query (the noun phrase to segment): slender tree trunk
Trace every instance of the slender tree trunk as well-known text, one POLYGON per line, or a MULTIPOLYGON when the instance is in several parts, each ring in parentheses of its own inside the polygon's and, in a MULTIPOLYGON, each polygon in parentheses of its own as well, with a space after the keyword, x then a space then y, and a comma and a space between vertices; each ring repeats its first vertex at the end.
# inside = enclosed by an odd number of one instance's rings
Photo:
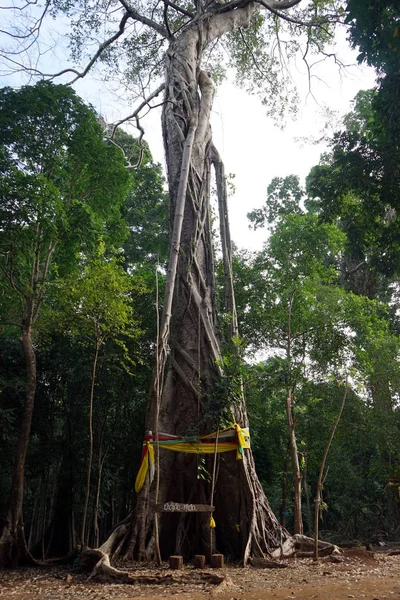
POLYGON ((37 531, 39 518, 38 517, 39 508, 40 488, 40 484, 36 491, 32 517, 28 542, 27 546, 29 551, 32 551, 32 548, 35 544, 37 540, 37 531))
POLYGON ((293 417, 292 363, 292 346, 291 327, 292 309, 295 293, 295 288, 294 286, 288 306, 287 348, 286 349, 288 385, 287 385, 285 406, 289 433, 289 444, 292 463, 294 498, 294 534, 303 535, 302 506, 302 478, 299 461, 295 428, 296 423, 293 417))
POLYGON ((102 434, 99 446, 98 467, 97 481, 95 502, 93 514, 94 545, 95 549, 99 547, 99 533, 98 516, 100 499, 100 495, 102 479, 102 474, 104 463, 106 456, 106 451, 103 455, 102 449, 103 445, 103 434, 102 434))
POLYGON ((288 390, 286 401, 286 410, 288 426, 289 430, 290 450, 292 462, 294 496, 294 534, 303 535, 302 508, 301 494, 302 492, 302 478, 298 455, 297 443, 295 431, 295 424, 292 413, 292 394, 291 390, 288 390))
POLYGON ((345 390, 338 415, 333 426, 331 434, 327 443, 325 449, 321 463, 317 484, 314 519, 314 545, 313 560, 318 561, 318 548, 319 526, 319 516, 322 498, 322 492, 324 480, 324 471, 327 458, 336 430, 341 418, 347 397, 348 389, 348 384, 346 380, 345 390))
MULTIPOLYGON (((166 57, 166 94, 163 116, 163 128, 168 170, 171 235, 171 249, 161 327, 157 378, 163 383, 161 401, 158 408, 153 386, 149 402, 146 429, 155 431, 156 420, 160 431, 181 435, 210 432, 217 420, 210 418, 209 405, 219 402, 222 411, 223 399, 212 396, 216 381, 222 374, 220 364, 220 346, 214 300, 214 264, 209 194, 212 162, 217 163, 216 173, 220 184, 225 184, 221 177, 220 161, 213 148, 209 120, 212 103, 213 89, 209 77, 201 68, 202 53, 209 43, 227 31, 248 25, 253 7, 252 2, 247 8, 216 16, 197 23, 172 42, 166 57), (168 363, 164 382, 163 375, 168 355, 168 363)), ((216 542, 218 549, 246 561, 250 554, 263 555, 280 547, 289 536, 273 515, 257 477, 251 450, 246 450, 242 461, 237 461, 233 453, 227 453, 220 460, 219 476, 215 484, 215 499, 216 542)), ((195 456, 160 450, 160 467, 159 501, 206 503, 210 496, 210 485, 197 477, 197 460, 195 456)), ((186 556, 210 551, 209 519, 207 515, 184 515, 163 513, 159 523, 161 553, 164 557, 177 552, 186 556)), ((154 520, 154 487, 147 481, 139 495, 127 555, 142 559, 155 558, 154 520)), ((248 426, 245 404, 243 400, 232 408, 232 419, 242 426, 248 426)), ((233 289, 231 311, 234 317, 233 289)), ((227 230, 224 242, 230 238, 227 230)), ((212 460, 208 468, 212 472, 212 460)))
POLYGON ((47 511, 47 503, 48 481, 48 474, 46 473, 44 477, 42 492, 41 506, 40 525, 40 534, 41 556, 42 560, 45 560, 46 555, 45 542, 46 529, 47 511))
POLYGON ((24 564, 33 564, 33 560, 28 551, 24 533, 23 514, 23 504, 24 482, 25 464, 33 413, 36 384, 36 357, 32 342, 30 321, 28 325, 24 324, 22 330, 21 343, 27 370, 27 384, 25 405, 22 416, 13 469, 10 495, 7 515, 0 541, 0 567, 14 567, 24 564))
POLYGON ((282 477, 282 494, 281 503, 280 518, 280 522, 283 527, 286 527, 287 507, 287 485, 288 471, 290 455, 290 444, 289 442, 287 449, 285 457, 283 474, 282 477))
POLYGON ((304 469, 304 475, 303 479, 304 489, 306 501, 307 525, 307 530, 308 536, 312 536, 313 530, 312 524, 311 507, 310 498, 310 494, 308 486, 307 469, 307 460, 304 469))
POLYGON ((92 368, 91 385, 89 411, 89 449, 87 473, 85 497, 81 533, 81 543, 83 546, 87 545, 87 541, 86 536, 89 536, 86 532, 87 517, 90 493, 92 464, 93 458, 93 411, 94 393, 98 358, 100 345, 100 341, 97 341, 95 351, 92 368))

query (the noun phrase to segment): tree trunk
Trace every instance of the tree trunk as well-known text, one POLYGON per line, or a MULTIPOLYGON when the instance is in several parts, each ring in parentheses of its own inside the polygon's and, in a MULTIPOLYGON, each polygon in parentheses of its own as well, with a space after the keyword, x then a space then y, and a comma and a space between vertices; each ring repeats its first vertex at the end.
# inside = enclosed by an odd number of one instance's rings
POLYGON ((292 462, 294 497, 294 534, 303 535, 302 506, 302 501, 301 497, 302 493, 302 477, 300 468, 295 430, 295 422, 292 413, 292 395, 291 390, 288 390, 286 401, 286 411, 289 431, 290 449, 292 462))
POLYGON ((100 343, 97 339, 96 343, 95 354, 92 367, 91 384, 89 411, 89 449, 87 473, 86 488, 85 494, 84 509, 82 520, 81 537, 81 542, 84 547, 87 543, 87 539, 89 534, 86 530, 87 516, 89 501, 91 481, 91 475, 93 456, 93 407, 95 383, 96 379, 97 364, 100 345, 100 343))
POLYGON ((76 546, 75 539, 73 511, 75 482, 74 481, 74 457, 72 452, 70 436, 66 434, 64 440, 64 445, 65 450, 61 462, 58 478, 52 519, 48 528, 49 535, 47 551, 47 556, 51 557, 64 556, 71 552, 76 546))
POLYGON ((289 442, 287 449, 285 457, 284 466, 282 477, 282 493, 280 515, 280 522, 283 527, 286 527, 287 507, 287 483, 288 471, 290 455, 290 444, 289 442))
POLYGON ((286 391, 286 400, 285 404, 289 435, 289 446, 291 455, 293 479, 294 501, 294 533, 298 535, 303 535, 302 504, 302 478, 299 461, 295 428, 296 424, 293 414, 293 398, 295 386, 292 381, 292 336, 291 329, 292 311, 296 290, 296 284, 294 284, 288 304, 288 317, 287 340, 286 354, 287 364, 287 371, 288 383, 286 391))
MULTIPOLYGON (((168 364, 159 407, 154 389, 150 395, 146 428, 183 436, 210 432, 223 408, 223 399, 214 395, 215 384, 221 375, 220 350, 214 301, 214 264, 211 219, 209 202, 211 163, 215 162, 209 120, 212 103, 213 89, 209 77, 201 68, 202 53, 210 42, 230 30, 248 25, 254 6, 249 4, 247 8, 211 17, 192 26, 172 42, 166 56, 166 94, 163 116, 163 129, 167 160, 169 186, 171 250, 161 328, 161 344, 158 376, 162 376, 168 351, 168 364)), ((260 556, 279 547, 290 536, 274 517, 257 477, 251 450, 246 450, 243 460, 237 461, 234 453, 227 453, 220 459, 215 491, 216 550, 246 561, 251 553, 260 556)), ((207 503, 210 493, 210 483, 198 478, 198 456, 160 450, 159 502, 207 503)), ((160 547, 163 558, 173 554, 189 555, 208 554, 210 545, 209 516, 205 514, 162 513, 160 520, 160 547)), ((153 559, 155 554, 154 523, 154 489, 147 480, 139 496, 127 555, 140 559, 153 559)), ((231 408, 231 418, 243 427, 248 425, 245 405, 243 400, 231 408)), ((206 463, 210 474, 212 470, 212 459, 206 463)))
POLYGON ((304 471, 303 482, 304 486, 304 490, 306 501, 307 526, 307 530, 308 536, 312 536, 313 534, 312 522, 311 509, 310 496, 310 492, 308 484, 307 467, 307 459, 306 461, 304 471))
POLYGON ((346 379, 345 390, 339 411, 339 412, 333 426, 332 431, 325 448, 321 463, 317 484, 317 488, 315 501, 314 524, 314 546, 313 559, 317 562, 319 555, 319 543, 318 539, 319 535, 319 517, 322 499, 322 493, 324 481, 324 474, 326 461, 336 430, 341 418, 345 404, 348 391, 348 383, 346 379))
POLYGON ((23 500, 25 464, 32 419, 36 386, 36 358, 31 337, 31 326, 23 324, 21 343, 26 363, 27 373, 27 384, 25 405, 22 416, 13 469, 8 511, 0 541, 0 567, 14 567, 24 564, 33 564, 34 562, 27 548, 24 531, 23 516, 23 500))
POLYGON ((106 452, 103 453, 103 438, 104 428, 100 438, 98 453, 98 463, 97 476, 96 493, 93 514, 94 545, 97 548, 99 544, 99 539, 100 535, 99 530, 98 517, 100 501, 100 496, 102 479, 102 475, 103 467, 106 456, 106 452))

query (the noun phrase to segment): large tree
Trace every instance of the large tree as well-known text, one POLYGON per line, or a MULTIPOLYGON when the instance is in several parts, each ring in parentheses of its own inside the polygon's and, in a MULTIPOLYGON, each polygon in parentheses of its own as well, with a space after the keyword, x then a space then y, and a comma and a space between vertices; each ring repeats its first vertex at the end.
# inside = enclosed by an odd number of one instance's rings
MULTIPOLYGON (((281 36, 285 25, 289 37, 283 45, 294 54, 299 48, 298 34, 304 33, 305 57, 313 50, 319 50, 330 37, 341 10, 341 0, 303 2, 299 0, 231 0, 163 1, 112 2, 105 6, 97 1, 73 4, 61 0, 45 6, 53 15, 60 11, 73 19, 72 51, 75 59, 81 60, 86 36, 88 43, 105 31, 109 34, 84 68, 72 70, 78 78, 83 77, 100 57, 115 70, 119 66, 130 89, 146 89, 148 94, 130 118, 137 118, 141 109, 164 90, 162 123, 168 173, 170 228, 170 255, 160 329, 154 385, 149 400, 146 429, 184 436, 190 433, 205 433, 220 425, 223 412, 233 399, 215 397, 216 383, 223 375, 217 317, 214 302, 214 268, 211 215, 209 201, 212 165, 215 172, 219 200, 222 247, 225 265, 226 312, 230 314, 230 333, 235 336, 237 330, 230 262, 231 255, 223 164, 212 140, 210 117, 214 92, 212 77, 220 78, 226 50, 228 54, 226 67, 236 66, 238 81, 248 88, 261 91, 268 111, 281 113, 287 97, 287 86, 282 75, 281 36), (209 403, 217 403, 216 419, 210 418, 209 403), (158 79, 164 79, 158 87, 145 84, 158 79)), ((241 462, 230 456, 220 460, 214 496, 217 546, 227 554, 247 560, 250 554, 279 553, 290 535, 277 523, 256 475, 251 451, 246 451, 241 462)), ((148 482, 140 493, 130 535, 129 553, 140 558, 153 557, 156 551, 153 506, 157 495, 159 501, 204 502, 210 498, 210 485, 198 476, 197 459, 183 454, 161 453, 159 491, 148 482)), ((209 518, 181 516, 163 516, 160 525, 161 552, 165 554, 178 550, 186 555, 210 547, 209 518)), ((230 419, 244 426, 248 425, 243 397, 230 407, 230 419)), ((28 26, 35 37, 44 15, 38 15, 37 27, 28 26)))

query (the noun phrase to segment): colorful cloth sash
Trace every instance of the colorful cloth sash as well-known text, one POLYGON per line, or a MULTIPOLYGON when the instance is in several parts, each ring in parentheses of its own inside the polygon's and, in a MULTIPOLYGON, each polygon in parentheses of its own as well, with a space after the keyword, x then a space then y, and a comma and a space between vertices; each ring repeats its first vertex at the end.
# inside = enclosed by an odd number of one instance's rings
MULTIPOLYGON (((201 454, 210 454, 226 452, 236 450, 236 459, 240 461, 243 457, 243 452, 245 448, 250 448, 250 436, 248 428, 242 428, 237 423, 225 429, 202 436, 181 438, 177 436, 159 433, 158 440, 159 447, 178 452, 201 454)), ((148 472, 150 476, 150 482, 154 479, 155 463, 154 446, 157 445, 157 437, 151 434, 145 436, 142 455, 139 470, 135 484, 135 491, 138 493, 143 486, 148 472)))

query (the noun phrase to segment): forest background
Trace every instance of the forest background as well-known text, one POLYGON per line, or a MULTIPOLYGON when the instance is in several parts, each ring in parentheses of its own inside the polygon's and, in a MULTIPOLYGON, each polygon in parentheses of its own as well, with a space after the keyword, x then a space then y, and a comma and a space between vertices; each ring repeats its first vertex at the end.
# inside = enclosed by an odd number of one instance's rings
MULTIPOLYGON (((15 452, 29 395, 29 382, 35 378, 34 409, 25 471, 24 517, 28 548, 36 558, 64 555, 82 541, 96 547, 113 527, 133 511, 135 500, 133 488, 141 453, 148 393, 155 356, 157 331, 156 296, 161 297, 168 252, 167 200, 161 167, 153 162, 149 149, 120 130, 111 144, 105 141, 101 122, 68 87, 44 83, 18 90, 2 88, 0 104, 2 190, 1 223, 1 442, 0 511, 6 522, 15 452), (21 350, 21 335, 32 339, 36 370, 30 372, 21 350), (31 122, 27 108, 36 116, 31 122)), ((265 207, 248 213, 253 228, 265 227, 267 241, 261 251, 234 250, 233 267, 240 338, 223 355, 226 376, 220 394, 234 397, 238 380, 244 381, 257 473, 282 524, 296 531, 296 493, 305 532, 312 534, 314 499, 322 455, 348 383, 351 390, 330 452, 321 505, 322 536, 332 541, 364 541, 374 536, 397 540, 400 532, 399 476, 399 387, 398 274, 399 264, 398 221, 399 183, 399 12, 394 3, 369 0, 367 12, 349 0, 342 17, 348 21, 352 43, 360 49, 359 61, 375 66, 378 80, 374 90, 358 93, 353 109, 329 141, 329 149, 308 176, 304 190, 296 174, 271 180, 265 207)), ((217 301, 221 334, 230 318, 223 305, 223 268, 217 247, 217 301)), ((209 476, 200 460, 197 477, 209 476)))

